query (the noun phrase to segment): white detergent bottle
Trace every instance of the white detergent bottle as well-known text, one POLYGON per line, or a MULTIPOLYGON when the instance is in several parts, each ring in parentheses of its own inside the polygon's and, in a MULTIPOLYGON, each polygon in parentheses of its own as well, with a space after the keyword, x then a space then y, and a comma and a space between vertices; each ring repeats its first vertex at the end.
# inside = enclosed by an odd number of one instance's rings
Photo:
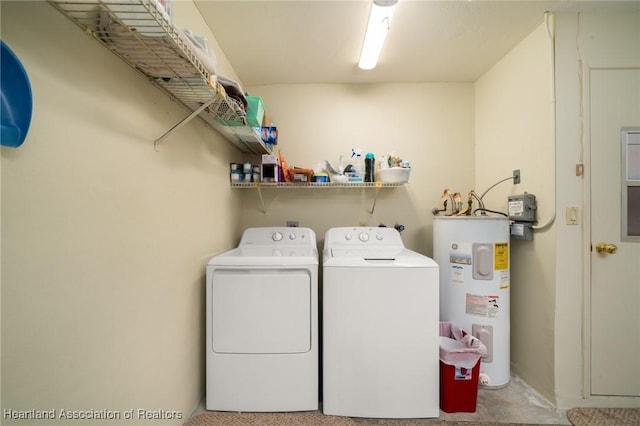
POLYGON ((356 157, 354 163, 355 174, 352 180, 354 182, 363 182, 364 176, 364 166, 362 158, 361 149, 352 149, 352 158, 356 157))

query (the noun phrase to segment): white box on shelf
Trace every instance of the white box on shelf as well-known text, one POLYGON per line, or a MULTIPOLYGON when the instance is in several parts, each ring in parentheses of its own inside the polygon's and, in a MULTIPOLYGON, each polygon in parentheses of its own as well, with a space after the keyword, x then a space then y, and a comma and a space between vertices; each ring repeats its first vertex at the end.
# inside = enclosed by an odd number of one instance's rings
POLYGON ((262 157, 262 164, 273 164, 277 165, 278 163, 278 159, 277 155, 263 154, 262 157))

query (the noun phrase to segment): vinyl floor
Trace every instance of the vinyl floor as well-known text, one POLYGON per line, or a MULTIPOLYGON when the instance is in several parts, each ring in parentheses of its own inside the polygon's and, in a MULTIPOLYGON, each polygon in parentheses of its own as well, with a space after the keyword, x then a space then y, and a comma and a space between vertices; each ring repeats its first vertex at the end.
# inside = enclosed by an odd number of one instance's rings
MULTIPOLYGON (((501 423, 532 424, 543 425, 547 424, 560 425, 571 425, 566 415, 566 410, 558 410, 549 402, 538 394, 529 386, 517 377, 513 376, 508 385, 500 389, 479 389, 477 402, 476 413, 446 413, 441 410, 439 420, 448 422, 461 421, 467 422, 486 423, 496 422, 501 423)), ((191 417, 205 412, 204 399, 191 417)))
POLYGON ((535 392, 531 387, 517 377, 513 375, 508 385, 500 389, 479 389, 476 411, 475 413, 445 413, 441 411, 440 420, 453 421, 463 421, 486 422, 542 424, 571 424, 566 415, 566 410, 558 410, 548 401, 535 392))

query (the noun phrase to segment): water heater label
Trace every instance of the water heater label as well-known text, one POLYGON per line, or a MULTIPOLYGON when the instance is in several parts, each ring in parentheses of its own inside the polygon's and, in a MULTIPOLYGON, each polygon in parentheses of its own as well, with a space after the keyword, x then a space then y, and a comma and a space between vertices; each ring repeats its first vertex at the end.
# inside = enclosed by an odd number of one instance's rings
POLYGON ((451 282, 454 284, 464 284, 464 270, 462 266, 453 264, 451 270, 451 282))
POLYGON ((497 318, 499 311, 499 296, 489 295, 477 295, 466 293, 465 312, 466 314, 485 318, 497 318))
POLYGON ((465 243, 453 242, 450 247, 449 260, 450 263, 456 265, 472 265, 471 244, 469 243, 465 243))
POLYGON ((465 283, 465 270, 469 270, 469 268, 472 264, 471 247, 471 243, 466 243, 452 242, 450 248, 451 250, 449 254, 449 262, 451 266, 451 284, 456 284, 460 285, 465 283))
POLYGON ((502 270, 508 270, 509 266, 509 258, 508 260, 509 250, 508 243, 504 242, 505 243, 495 243, 494 248, 494 264, 495 270, 501 271, 502 270))
POLYGON ((509 270, 504 270, 506 271, 501 271, 500 276, 500 284, 499 289, 504 290, 509 288, 510 282, 509 270))

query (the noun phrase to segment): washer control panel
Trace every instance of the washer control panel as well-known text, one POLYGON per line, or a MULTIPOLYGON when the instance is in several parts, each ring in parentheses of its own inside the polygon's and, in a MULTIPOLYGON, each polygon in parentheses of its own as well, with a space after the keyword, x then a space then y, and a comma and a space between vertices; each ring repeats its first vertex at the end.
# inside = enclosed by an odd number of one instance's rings
POLYGON ((325 237, 325 246, 330 245, 334 247, 404 247, 400 234, 395 228, 379 227, 345 227, 343 228, 333 228, 328 231, 325 237))

